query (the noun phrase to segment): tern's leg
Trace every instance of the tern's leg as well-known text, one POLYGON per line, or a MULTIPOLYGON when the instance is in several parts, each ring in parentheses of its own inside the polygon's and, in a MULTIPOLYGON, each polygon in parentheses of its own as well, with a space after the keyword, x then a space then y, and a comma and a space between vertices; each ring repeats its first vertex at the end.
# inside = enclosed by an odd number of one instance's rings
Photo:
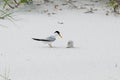
POLYGON ((50 44, 47 44, 52 48, 54 47, 50 44))

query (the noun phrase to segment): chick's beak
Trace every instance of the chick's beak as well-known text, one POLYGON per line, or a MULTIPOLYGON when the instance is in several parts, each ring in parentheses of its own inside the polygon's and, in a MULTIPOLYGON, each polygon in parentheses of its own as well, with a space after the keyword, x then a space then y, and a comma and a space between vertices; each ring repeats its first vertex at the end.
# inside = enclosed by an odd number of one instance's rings
POLYGON ((62 38, 62 36, 63 35, 59 34, 60 38, 62 38))

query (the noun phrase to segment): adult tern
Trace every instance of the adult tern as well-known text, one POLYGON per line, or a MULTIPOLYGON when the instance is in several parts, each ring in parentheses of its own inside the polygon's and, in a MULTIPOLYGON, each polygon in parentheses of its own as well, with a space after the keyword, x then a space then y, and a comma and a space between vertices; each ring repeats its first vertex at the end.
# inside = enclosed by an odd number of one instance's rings
POLYGON ((37 41, 41 41, 47 44, 52 48, 53 47, 52 44, 56 39, 56 38, 58 35, 61 39, 62 37, 59 31, 55 31, 53 35, 50 36, 45 39, 32 38, 32 39, 37 41))

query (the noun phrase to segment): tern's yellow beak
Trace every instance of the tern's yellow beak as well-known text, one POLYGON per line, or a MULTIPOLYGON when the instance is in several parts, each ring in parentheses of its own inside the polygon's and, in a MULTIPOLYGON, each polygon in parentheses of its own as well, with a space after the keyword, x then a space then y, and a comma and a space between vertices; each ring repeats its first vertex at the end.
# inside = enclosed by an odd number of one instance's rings
POLYGON ((59 34, 60 38, 62 38, 62 36, 63 35, 59 34))

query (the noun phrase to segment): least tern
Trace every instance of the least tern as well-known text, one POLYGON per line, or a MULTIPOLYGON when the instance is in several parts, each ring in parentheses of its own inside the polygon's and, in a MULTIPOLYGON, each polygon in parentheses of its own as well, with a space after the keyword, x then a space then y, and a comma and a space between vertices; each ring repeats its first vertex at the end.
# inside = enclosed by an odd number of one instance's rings
POLYGON ((61 39, 62 37, 59 31, 55 31, 53 35, 50 36, 45 39, 32 38, 32 39, 37 41, 41 41, 47 44, 52 48, 53 47, 52 44, 56 39, 56 38, 58 35, 61 39))

